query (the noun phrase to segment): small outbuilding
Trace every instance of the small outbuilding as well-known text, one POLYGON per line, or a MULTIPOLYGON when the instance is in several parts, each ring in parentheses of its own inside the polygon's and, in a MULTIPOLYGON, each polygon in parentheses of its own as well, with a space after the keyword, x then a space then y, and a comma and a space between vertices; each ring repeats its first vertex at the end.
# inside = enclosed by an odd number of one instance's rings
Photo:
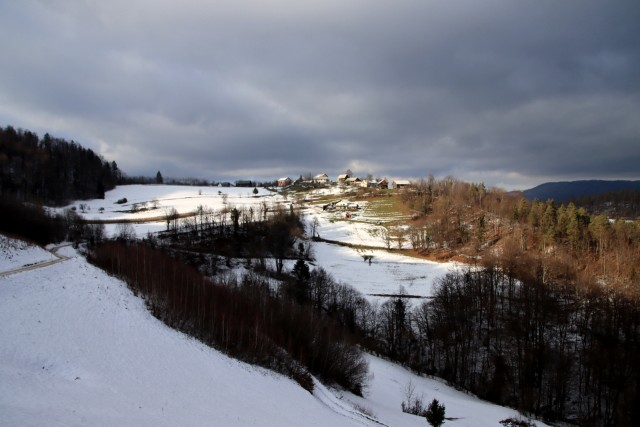
POLYGON ((346 179, 345 182, 348 185, 362 185, 360 184, 362 180, 360 178, 356 177, 350 177, 346 179))
POLYGON ((338 177, 338 183, 344 184, 346 181, 346 180, 350 178, 350 175, 345 173, 346 174, 340 174, 338 177))

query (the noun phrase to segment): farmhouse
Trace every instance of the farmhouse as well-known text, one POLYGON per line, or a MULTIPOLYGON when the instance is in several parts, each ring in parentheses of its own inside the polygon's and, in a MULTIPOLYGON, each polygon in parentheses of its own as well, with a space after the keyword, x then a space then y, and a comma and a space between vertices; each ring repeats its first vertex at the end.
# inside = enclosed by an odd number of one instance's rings
POLYGON ((392 189, 399 189, 397 190, 408 188, 412 186, 411 182, 409 180, 399 179, 400 180, 396 180, 392 181, 391 186, 392 189))
POLYGON ((323 173, 321 174, 319 174, 313 177, 313 182, 315 183, 326 184, 329 182, 329 178, 327 174, 323 173))
POLYGON ((256 185, 250 180, 238 180, 236 181, 235 182, 235 186, 238 187, 253 187, 256 185))
POLYGON ((289 177, 281 177, 283 178, 279 178, 277 182, 279 188, 280 187, 285 187, 289 185, 291 185, 292 181, 289 177))

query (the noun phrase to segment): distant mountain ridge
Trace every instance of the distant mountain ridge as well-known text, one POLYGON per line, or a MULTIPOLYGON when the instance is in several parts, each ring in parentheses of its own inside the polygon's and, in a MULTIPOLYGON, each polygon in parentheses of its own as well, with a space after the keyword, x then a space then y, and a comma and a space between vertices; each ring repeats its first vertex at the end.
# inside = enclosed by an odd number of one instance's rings
POLYGON ((579 180, 581 181, 559 182, 551 182, 542 184, 530 189, 523 191, 524 196, 530 200, 538 199, 539 200, 545 200, 552 199, 556 201, 563 202, 567 201, 573 198, 588 196, 617 191, 633 189, 640 190, 640 181, 618 180, 611 181, 603 180, 579 180))

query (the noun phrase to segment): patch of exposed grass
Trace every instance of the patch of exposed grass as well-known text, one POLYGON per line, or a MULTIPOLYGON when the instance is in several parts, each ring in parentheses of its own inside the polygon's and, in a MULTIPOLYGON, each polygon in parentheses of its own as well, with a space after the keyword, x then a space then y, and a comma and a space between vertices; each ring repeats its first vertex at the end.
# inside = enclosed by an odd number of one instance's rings
POLYGON ((389 197, 379 197, 368 199, 367 212, 368 216, 382 218, 380 219, 387 218, 411 217, 412 213, 402 202, 398 196, 393 196, 389 197))

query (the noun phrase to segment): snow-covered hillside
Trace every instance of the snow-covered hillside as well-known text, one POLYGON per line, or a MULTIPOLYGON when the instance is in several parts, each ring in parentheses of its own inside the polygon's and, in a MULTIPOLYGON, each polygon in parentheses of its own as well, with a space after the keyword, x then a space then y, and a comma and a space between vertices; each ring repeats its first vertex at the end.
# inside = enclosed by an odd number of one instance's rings
MULTIPOLYGON (((412 382, 417 396, 423 395, 426 401, 436 398, 445 404, 448 416, 457 419, 445 422, 445 426, 499 426, 498 421, 516 413, 512 410, 492 405, 456 391, 435 380, 417 377, 404 369, 370 356, 370 385, 364 398, 329 390, 318 384, 313 396, 290 380, 274 373, 233 360, 191 338, 170 329, 150 315, 141 300, 133 295, 122 282, 105 274, 65 247, 64 255, 72 257, 57 264, 0 278, 0 425, 41 426, 115 426, 177 426, 426 426, 425 419, 402 413, 400 407, 407 385, 412 382), (376 415, 376 422, 354 410, 355 404, 376 415)), ((32 249, 27 247, 10 252, 14 258, 29 257, 32 249)))
POLYGON ((21 268, 27 266, 56 259, 53 254, 37 246, 29 244, 23 241, 8 238, 0 234, 0 271, 7 271, 21 268))
POLYGON ((313 250, 317 265, 323 267, 337 279, 352 286, 363 294, 370 300, 379 300, 381 295, 397 294, 401 286, 407 294, 416 296, 425 297, 433 295, 433 289, 436 279, 459 266, 453 262, 442 263, 410 257, 388 252, 384 250, 361 250, 324 243, 314 243, 313 250), (365 261, 363 256, 373 257, 371 263, 365 261))
POLYGON ((360 425, 333 411, 289 379, 233 360, 165 326, 148 313, 142 301, 131 294, 124 284, 76 257, 56 265, 0 279, 0 361, 0 425, 110 425, 189 426, 300 425, 360 425))

